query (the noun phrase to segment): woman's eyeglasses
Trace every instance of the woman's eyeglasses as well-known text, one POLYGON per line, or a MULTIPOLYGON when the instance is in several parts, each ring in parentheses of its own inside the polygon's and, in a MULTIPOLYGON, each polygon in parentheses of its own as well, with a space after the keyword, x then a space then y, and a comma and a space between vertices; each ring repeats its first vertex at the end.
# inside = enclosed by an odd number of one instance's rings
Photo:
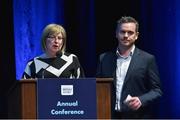
POLYGON ((65 39, 59 36, 48 36, 47 38, 51 41, 55 41, 56 39, 58 40, 62 40, 65 39))

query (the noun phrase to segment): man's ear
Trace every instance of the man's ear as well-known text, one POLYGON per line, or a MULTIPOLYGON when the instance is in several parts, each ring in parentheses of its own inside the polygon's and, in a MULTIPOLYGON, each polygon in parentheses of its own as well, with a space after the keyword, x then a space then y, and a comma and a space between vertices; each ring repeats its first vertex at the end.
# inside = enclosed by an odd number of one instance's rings
POLYGON ((137 41, 139 34, 139 32, 136 33, 136 38, 135 38, 137 41))

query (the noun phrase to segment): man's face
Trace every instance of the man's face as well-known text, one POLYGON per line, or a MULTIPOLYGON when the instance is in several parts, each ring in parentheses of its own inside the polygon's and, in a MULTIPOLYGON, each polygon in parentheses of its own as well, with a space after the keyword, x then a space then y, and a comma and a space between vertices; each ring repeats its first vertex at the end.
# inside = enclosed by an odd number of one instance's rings
POLYGON ((138 38, 138 34, 140 33, 136 32, 136 24, 134 23, 124 23, 120 25, 117 27, 116 33, 116 37, 118 40, 120 46, 127 47, 131 47, 137 39, 138 38))

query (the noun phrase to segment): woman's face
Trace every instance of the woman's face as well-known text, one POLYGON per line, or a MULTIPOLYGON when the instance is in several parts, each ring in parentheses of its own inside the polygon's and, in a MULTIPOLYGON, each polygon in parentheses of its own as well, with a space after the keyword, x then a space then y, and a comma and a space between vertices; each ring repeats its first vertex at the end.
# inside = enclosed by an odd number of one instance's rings
POLYGON ((63 45, 63 39, 64 39, 61 33, 60 33, 56 35, 51 35, 46 38, 46 53, 51 57, 55 57, 57 52, 60 50, 61 50, 61 49, 63 45))

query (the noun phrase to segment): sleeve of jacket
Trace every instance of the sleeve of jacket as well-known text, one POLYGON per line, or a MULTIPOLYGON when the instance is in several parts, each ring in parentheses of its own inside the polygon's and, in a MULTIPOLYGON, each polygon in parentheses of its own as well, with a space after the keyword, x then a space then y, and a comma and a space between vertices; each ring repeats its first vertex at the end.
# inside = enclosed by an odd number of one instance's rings
POLYGON ((160 81, 158 69, 156 64, 155 57, 153 56, 150 61, 148 66, 147 77, 148 81, 149 79, 149 83, 150 91, 145 94, 144 94, 141 96, 139 96, 140 101, 142 102, 142 106, 144 106, 148 105, 162 96, 161 84, 160 81))

